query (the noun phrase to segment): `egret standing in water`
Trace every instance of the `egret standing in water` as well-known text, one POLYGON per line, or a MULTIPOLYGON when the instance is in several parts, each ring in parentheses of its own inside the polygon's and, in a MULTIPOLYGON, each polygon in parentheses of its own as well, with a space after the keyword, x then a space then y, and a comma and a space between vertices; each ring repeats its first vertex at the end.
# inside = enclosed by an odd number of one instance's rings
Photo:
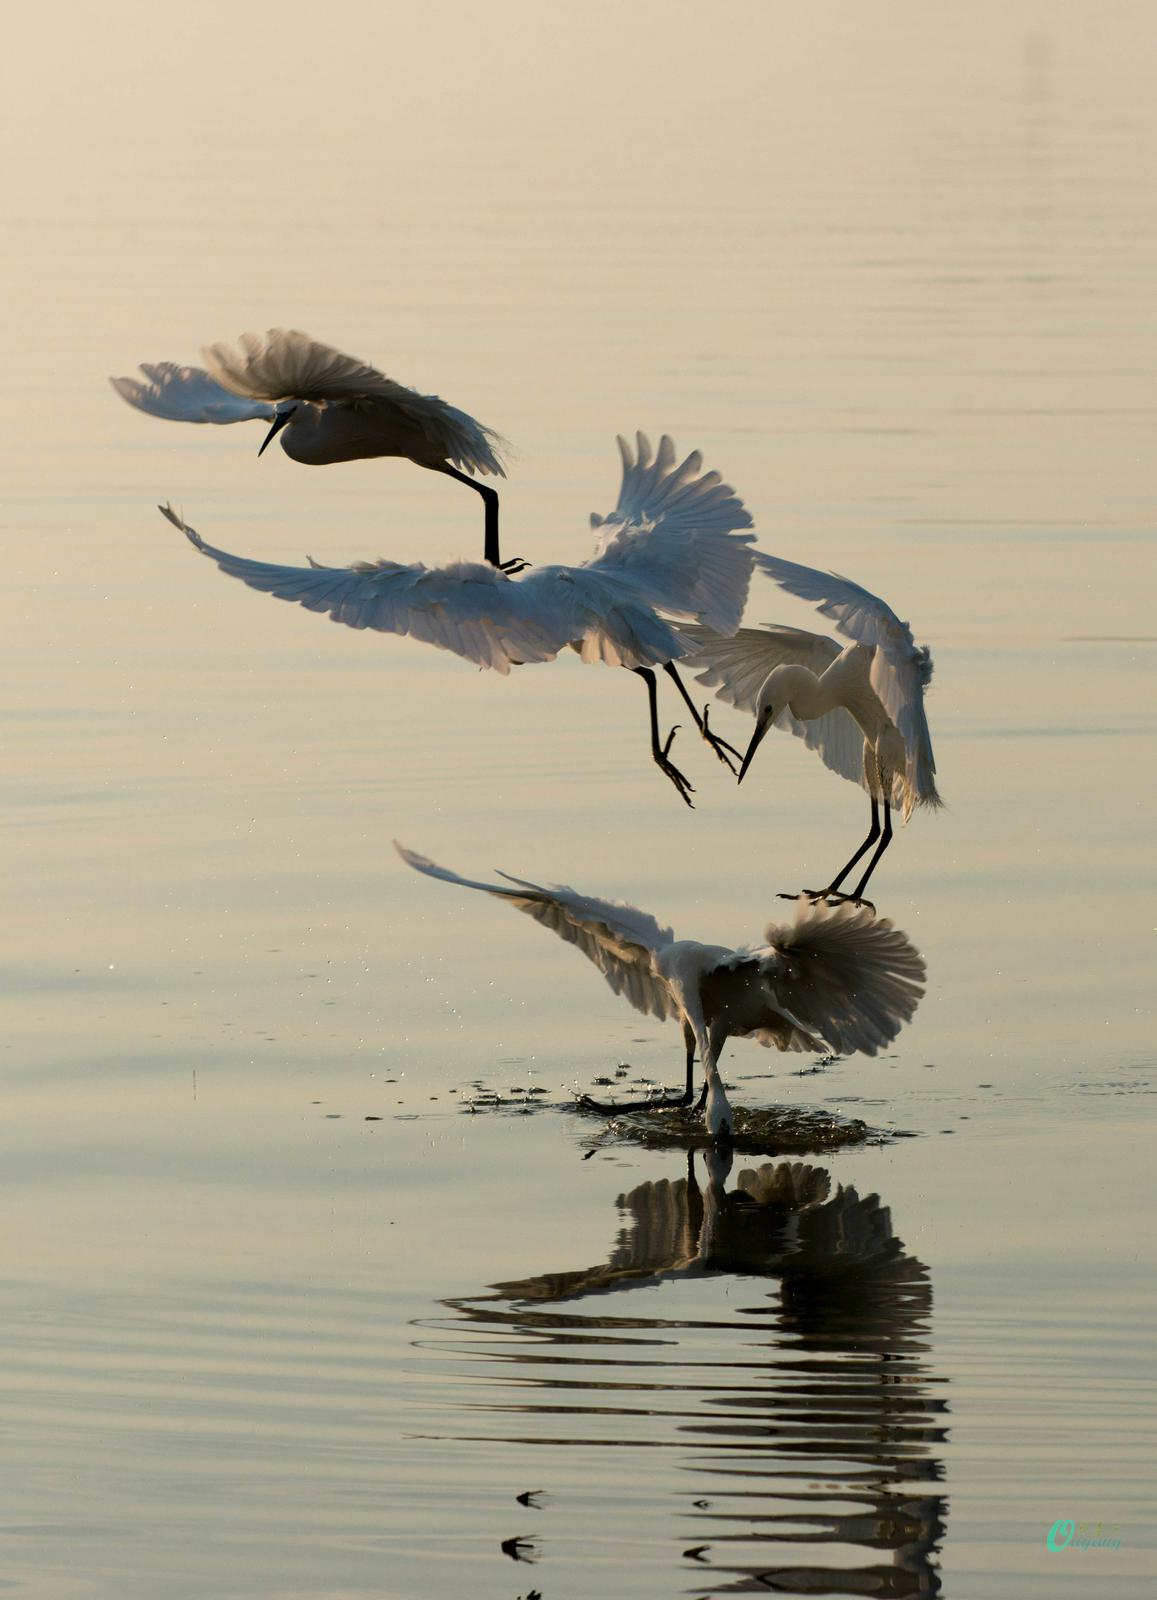
POLYGON ((672 930, 631 905, 584 896, 565 886, 541 886, 501 873, 511 887, 467 880, 394 842, 403 860, 418 872, 503 898, 581 950, 599 968, 612 989, 643 1014, 681 1021, 686 1049, 686 1087, 681 1095, 617 1105, 601 1104, 585 1097, 583 1103, 604 1112, 690 1106, 694 1098, 693 1064, 697 1051, 706 1076, 698 1102, 713 1138, 729 1138, 735 1125, 717 1066, 727 1038, 746 1035, 781 1050, 874 1054, 892 1042, 923 994, 925 963, 905 935, 886 920, 852 905, 813 904, 801 896, 793 927, 768 926, 763 944, 733 949, 676 939, 672 930))
POLYGON ((515 665, 551 661, 568 645, 585 661, 624 667, 642 676, 648 690, 652 757, 689 806, 692 786, 668 758, 676 727, 661 740, 654 667, 661 666, 674 682, 706 740, 728 767, 739 753, 714 734, 696 708, 673 663, 697 649, 677 618, 697 619, 719 635, 735 631, 743 614, 753 563, 751 519, 742 502, 716 472, 704 472, 698 451, 677 466, 673 442, 665 435, 655 456, 645 435, 639 433, 635 451, 620 437, 623 474, 618 506, 609 516, 590 519, 602 531, 595 556, 579 566, 541 566, 516 576, 482 564, 462 562, 436 569, 384 560, 345 567, 291 567, 248 560, 209 546, 167 506, 161 512, 225 572, 249 585, 353 627, 413 636, 505 675, 515 665))
POLYGON ((756 725, 737 778, 742 781, 763 738, 775 726, 802 737, 830 769, 867 790, 871 803, 871 829, 862 844, 824 891, 804 891, 816 899, 837 898, 861 902, 869 879, 892 838, 891 810, 900 809, 905 823, 915 807, 940 807, 932 748, 923 698, 933 672, 929 648, 915 645, 910 627, 882 600, 847 579, 756 552, 755 562, 787 592, 813 602, 852 643, 844 646, 830 637, 781 626, 739 630, 723 639, 696 627, 687 630, 700 644, 698 680, 735 707, 755 713, 756 725), (878 846, 852 895, 840 895, 838 886, 878 839, 878 846))
POLYGON ((194 423, 225 424, 256 419, 271 423, 258 455, 280 434, 281 447, 291 459, 312 466, 376 457, 401 457, 462 482, 481 496, 485 506, 485 561, 500 567, 498 493, 466 474, 505 476, 499 453, 503 443, 495 432, 436 396, 422 394, 395 381, 374 368, 294 330, 271 329, 266 335, 242 334, 237 351, 222 343, 202 351, 209 370, 164 363, 141 365, 144 379, 111 378, 115 391, 136 408, 163 418, 194 423))

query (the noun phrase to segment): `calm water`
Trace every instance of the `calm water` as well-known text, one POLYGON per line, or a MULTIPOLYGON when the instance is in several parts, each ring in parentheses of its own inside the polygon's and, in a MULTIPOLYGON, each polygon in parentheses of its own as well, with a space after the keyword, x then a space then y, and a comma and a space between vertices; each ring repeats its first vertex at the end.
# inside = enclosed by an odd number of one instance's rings
MULTIPOLYGON (((769 1593, 973 1597, 1149 1596, 1154 1584, 1152 871, 1154 422, 1157 418, 1155 26, 1143 4, 725 8, 515 5, 394 17, 378 7, 161 10, 116 0, 111 14, 25 17, 5 89, 8 377, 1 396, 7 574, 2 792, 6 829, 0 1161, 7 1201, 0 1297, 0 1581, 16 1594, 70 1597, 696 1597, 769 1593), (572 661, 498 680, 406 641, 349 634, 224 582, 152 510, 170 496, 210 540, 273 560, 473 556, 482 532, 473 496, 396 462, 306 471, 244 429, 177 428, 132 414, 104 381, 146 359, 196 360, 200 343, 275 324, 299 325, 473 411, 515 441, 503 546, 537 561, 580 558, 617 489, 613 434, 641 426, 703 451, 749 502, 765 547, 866 580, 934 647, 931 717, 947 811, 914 819, 879 870, 877 900, 927 956, 929 993, 891 1056, 810 1071, 739 1041, 724 1065, 741 1105, 820 1106, 908 1136, 829 1153, 742 1155, 728 1174, 679 1149, 643 1149, 570 1110, 571 1091, 616 1067, 676 1082, 679 1034, 626 1010, 578 955, 498 904, 407 873, 392 838, 475 876, 496 867, 638 902, 688 937, 742 943, 860 841, 863 799, 789 741, 773 741, 741 792, 684 729, 675 750, 699 791, 688 813, 646 759, 645 700, 634 680, 572 661), (1048 1528, 1069 1517, 1121 1547, 1050 1552, 1048 1528), (466 1112, 480 1083, 507 1103, 466 1112)), ((748 617, 811 626, 808 609, 756 582, 748 617)))

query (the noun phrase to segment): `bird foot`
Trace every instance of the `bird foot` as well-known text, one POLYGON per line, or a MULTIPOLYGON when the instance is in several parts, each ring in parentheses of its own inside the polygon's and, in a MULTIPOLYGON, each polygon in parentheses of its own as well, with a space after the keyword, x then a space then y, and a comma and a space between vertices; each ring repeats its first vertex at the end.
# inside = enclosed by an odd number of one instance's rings
POLYGON ((520 557, 516 557, 502 562, 495 563, 498 569, 508 576, 513 576, 530 567, 531 563, 520 557))
POLYGON ((787 900, 797 900, 802 893, 814 903, 824 902, 830 906, 841 904, 849 904, 870 909, 875 914, 876 909, 875 903, 860 896, 843 893, 832 889, 817 891, 804 889, 793 893, 780 892, 777 897, 787 900))
POLYGON ((602 1114, 611 1115, 642 1110, 658 1110, 683 1109, 691 1105, 691 1097, 685 1093, 676 1097, 668 1096, 650 1098, 636 1101, 615 1103, 598 1101, 585 1094, 579 1096, 577 1102, 580 1109, 596 1111, 602 1114))
POLYGON ((654 761, 670 780, 687 806, 693 809, 693 803, 689 797, 694 792, 694 788, 682 773, 669 759, 669 752, 679 725, 674 725, 671 730, 663 746, 653 748, 654 761))
POLYGON ((700 729, 701 735, 714 751, 722 763, 735 775, 739 769, 732 764, 732 755, 742 764, 742 755, 725 740, 711 731, 709 727, 709 707, 705 705, 700 729))

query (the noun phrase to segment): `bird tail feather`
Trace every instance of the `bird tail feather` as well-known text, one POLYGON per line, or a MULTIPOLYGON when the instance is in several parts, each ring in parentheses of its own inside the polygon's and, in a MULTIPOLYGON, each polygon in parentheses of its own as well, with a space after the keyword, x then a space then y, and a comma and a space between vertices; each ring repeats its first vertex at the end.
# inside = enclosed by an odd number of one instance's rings
POLYGON ((826 1040, 839 1053, 861 1052, 872 1056, 894 1040, 902 1025, 910 1020, 924 991, 927 966, 906 935, 866 906, 814 904, 803 895, 797 902, 795 921, 791 926, 770 926, 765 937, 787 969, 774 971, 776 993, 789 1005, 794 1019, 826 1040))

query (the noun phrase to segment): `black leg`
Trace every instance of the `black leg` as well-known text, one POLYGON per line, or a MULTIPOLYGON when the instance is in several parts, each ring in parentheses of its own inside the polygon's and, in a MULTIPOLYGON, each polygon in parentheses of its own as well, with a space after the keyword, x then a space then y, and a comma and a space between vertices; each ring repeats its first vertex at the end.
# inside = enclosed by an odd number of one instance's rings
MULTIPOLYGON (((878 802, 872 797, 871 804, 871 828, 866 838, 851 858, 834 878, 828 888, 823 891, 802 891, 817 902, 833 896, 841 899, 859 900, 871 869, 865 876, 854 896, 839 895, 839 885, 875 842, 881 833, 878 802)), ((778 897, 794 900, 795 895, 783 894, 778 897)), ((888 829, 887 838, 891 838, 890 821, 886 825, 888 829)))
POLYGON ((737 750, 710 730, 708 724, 708 707, 705 707, 701 716, 673 663, 668 662, 663 669, 671 678, 692 715, 702 737, 707 741, 718 757, 734 775, 738 770, 732 763, 730 757, 734 756, 738 761, 742 761, 742 756, 737 750))
POLYGON ((852 898, 858 900, 862 899, 864 890, 880 859, 892 840, 893 832, 891 821, 891 808, 889 802, 885 799, 884 806, 884 823, 882 836, 878 847, 870 862, 864 875, 856 889, 852 898))
POLYGON ((496 490, 475 480, 447 463, 442 463, 435 469, 470 487, 483 498, 485 519, 484 528, 484 558, 488 563, 509 573, 520 571, 529 564, 520 557, 504 563, 500 560, 499 529, 499 497, 496 490))
POLYGON ((678 725, 672 728, 665 743, 660 743, 656 679, 652 669, 639 667, 631 670, 643 679, 647 687, 649 704, 652 753, 655 762, 670 780, 683 800, 690 807, 694 806, 689 797, 694 791, 692 786, 682 773, 669 761, 669 751, 678 725))
POLYGON ((836 891, 844 879, 880 835, 879 803, 872 797, 871 804, 871 826, 867 837, 852 857, 833 880, 826 894, 836 891))

